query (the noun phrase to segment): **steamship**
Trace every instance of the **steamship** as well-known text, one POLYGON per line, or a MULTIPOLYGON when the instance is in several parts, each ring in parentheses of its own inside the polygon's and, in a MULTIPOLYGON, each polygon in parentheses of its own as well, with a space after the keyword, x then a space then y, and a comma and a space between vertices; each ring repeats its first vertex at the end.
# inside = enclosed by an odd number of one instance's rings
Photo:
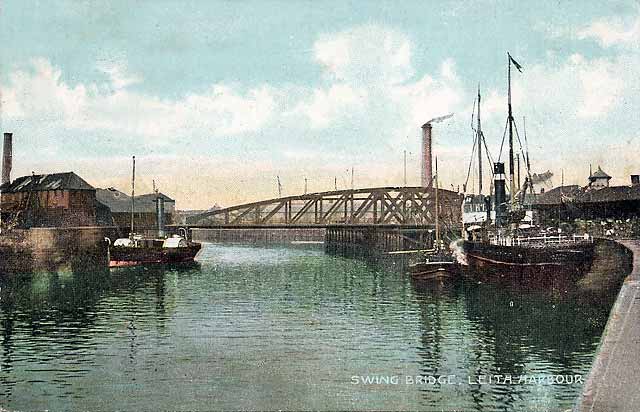
POLYGON ((193 262, 202 245, 188 240, 186 229, 183 236, 175 235, 165 238, 163 221, 164 211, 164 199, 154 187, 156 195, 156 209, 158 228, 158 238, 146 238, 135 233, 134 228, 135 198, 135 155, 133 159, 131 210, 131 231, 129 237, 117 239, 109 248, 109 268, 156 264, 164 264, 193 262))
POLYGON ((563 275, 565 279, 572 279, 584 271, 591 263, 594 252, 594 241, 588 234, 578 235, 565 235, 558 229, 551 231, 538 230, 535 226, 532 212, 524 210, 525 196, 527 189, 533 191, 529 168, 528 153, 523 153, 527 174, 522 189, 516 194, 515 186, 513 134, 514 124, 511 102, 511 64, 521 71, 521 67, 508 53, 508 124, 510 180, 510 199, 506 194, 505 163, 495 161, 493 169, 494 180, 493 189, 493 198, 482 196, 482 150, 484 137, 481 130, 480 115, 480 92, 478 91, 477 125, 475 138, 478 154, 479 195, 466 195, 463 204, 463 238, 461 247, 464 261, 475 275, 490 273, 490 278, 496 276, 503 278, 517 275, 518 280, 537 280, 549 275, 556 278, 563 275))

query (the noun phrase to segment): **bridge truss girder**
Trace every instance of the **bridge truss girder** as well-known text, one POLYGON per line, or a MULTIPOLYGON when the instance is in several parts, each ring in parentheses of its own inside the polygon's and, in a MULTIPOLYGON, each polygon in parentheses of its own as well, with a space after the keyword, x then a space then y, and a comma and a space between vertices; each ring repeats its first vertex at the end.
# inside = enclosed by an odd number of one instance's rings
MULTIPOLYGON (((191 226, 228 226, 249 225, 253 226, 294 225, 322 226, 340 224, 375 224, 380 225, 391 224, 432 225, 435 220, 435 189, 420 187, 382 187, 376 188, 345 190, 307 194, 259 201, 207 212, 189 217, 186 222, 191 226)), ((438 193, 440 213, 439 217, 444 224, 450 223, 455 225, 460 222, 462 195, 452 191, 440 189, 438 193)))

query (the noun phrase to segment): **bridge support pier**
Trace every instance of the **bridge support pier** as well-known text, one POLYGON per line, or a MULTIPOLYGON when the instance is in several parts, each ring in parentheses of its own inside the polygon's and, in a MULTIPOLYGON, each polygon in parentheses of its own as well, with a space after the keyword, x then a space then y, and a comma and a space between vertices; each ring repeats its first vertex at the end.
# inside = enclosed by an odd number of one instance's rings
MULTIPOLYGON (((430 226, 386 225, 334 225, 327 227, 325 238, 325 250, 329 253, 349 256, 382 254, 395 251, 408 250, 418 250, 433 249, 435 242, 435 235, 434 228, 430 226)), ((457 235, 455 230, 451 233, 442 234, 444 239, 450 238, 454 239, 457 235)))

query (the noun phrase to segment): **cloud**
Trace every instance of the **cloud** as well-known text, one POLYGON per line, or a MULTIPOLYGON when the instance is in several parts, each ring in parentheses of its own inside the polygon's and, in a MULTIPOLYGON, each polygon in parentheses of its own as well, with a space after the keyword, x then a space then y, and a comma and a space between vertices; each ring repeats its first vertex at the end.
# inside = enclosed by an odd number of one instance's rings
POLYGON ((603 19, 599 19, 585 26, 578 29, 576 35, 577 39, 592 39, 596 41, 603 47, 620 46, 636 48, 640 45, 640 15, 633 18, 612 17, 603 19))
POLYGON ((131 85, 142 82, 142 77, 129 73, 125 63, 121 62, 111 62, 104 61, 97 64, 98 70, 108 75, 111 85, 116 89, 123 89, 131 85))
POLYGON ((64 78, 62 71, 43 58, 34 59, 29 66, 12 72, 7 83, 1 85, 3 92, 3 121, 6 128, 20 128, 19 124, 48 122, 48 126, 86 132, 110 133, 115 139, 137 137, 152 146, 170 143, 180 136, 203 138, 225 138, 263 132, 271 127, 313 130, 331 128, 347 120, 354 123, 354 128, 372 123, 370 116, 376 116, 377 129, 383 133, 415 127, 426 117, 443 114, 459 101, 460 91, 453 61, 444 61, 439 76, 425 75, 416 81, 410 81, 415 70, 411 63, 412 46, 408 38, 400 32, 376 25, 364 25, 334 34, 321 35, 314 45, 315 60, 323 69, 324 84, 314 87, 302 85, 286 85, 275 87, 266 84, 247 89, 237 84, 212 84, 201 93, 188 93, 177 99, 164 99, 132 88, 144 81, 143 77, 128 72, 126 62, 98 62, 97 69, 107 75, 107 81, 72 84, 64 78))
POLYGON ((332 85, 325 89, 317 89, 312 92, 311 97, 307 100, 303 100, 294 108, 290 114, 295 115, 301 115, 306 118, 310 127, 314 129, 322 128, 327 126, 333 121, 343 116, 348 116, 351 111, 356 110, 359 104, 367 100, 366 91, 362 90, 355 91, 353 87, 347 84, 342 83, 332 85))
POLYGON ((1 85, 3 92, 3 122, 6 128, 20 128, 20 124, 45 122, 68 130, 99 131, 125 137, 135 136, 145 140, 149 144, 171 141, 178 136, 224 136, 255 131, 263 127, 272 117, 276 103, 274 91, 266 85, 242 92, 231 86, 222 84, 213 84, 202 94, 189 94, 178 100, 164 100, 154 96, 131 90, 130 86, 143 80, 138 77, 127 74, 122 66, 101 66, 101 70, 109 75, 109 81, 104 84, 95 83, 71 85, 62 79, 62 72, 45 59, 34 59, 29 68, 16 71, 10 75, 8 83, 1 85))
POLYGON ((349 83, 364 87, 383 84, 396 84, 406 80, 413 75, 414 71, 411 62, 411 54, 412 46, 407 36, 395 30, 377 25, 370 24, 356 27, 337 33, 323 35, 315 42, 314 47, 315 58, 325 70, 326 75, 332 79, 349 83))
POLYGON ((217 83, 173 99, 162 98, 144 91, 144 77, 128 71, 126 61, 122 60, 97 63, 98 70, 106 75, 103 79, 73 84, 61 70, 45 59, 35 59, 12 73, 2 85, 3 127, 21 137, 20 145, 24 151, 28 140, 44 154, 35 164, 29 156, 17 162, 18 169, 41 170, 48 164, 51 170, 68 167, 61 158, 71 159, 83 176, 99 185, 108 185, 109 177, 95 170, 127 168, 126 153, 146 154, 149 159, 162 159, 185 166, 148 171, 161 180, 177 180, 166 185, 169 191, 190 197, 186 205, 203 206, 204 200, 196 200, 189 193, 196 193, 208 178, 213 187, 226 193, 222 198, 208 199, 230 205, 244 198, 268 195, 273 174, 302 186, 300 175, 303 170, 321 191, 331 189, 334 177, 353 165, 376 164, 375 169, 362 175, 359 184, 373 186, 399 176, 397 164, 404 148, 397 144, 412 136, 408 149, 417 151, 421 124, 429 118, 455 111, 461 102, 466 102, 453 60, 445 60, 438 72, 414 77, 416 71, 411 60, 413 45, 405 34, 387 27, 370 24, 331 34, 320 35, 314 44, 313 62, 321 67, 322 75, 315 84, 259 85, 247 88, 240 84, 217 83), (249 187, 255 183, 268 185, 264 191, 249 187), (98 158, 83 159, 84 151, 98 158), (188 188, 179 187, 182 181, 189 181, 188 188), (210 160, 201 160, 208 153, 212 153, 210 160), (295 153, 313 154, 298 158, 295 153))
MULTIPOLYGON (((614 178, 615 184, 627 184, 629 168, 638 167, 626 156, 620 156, 619 152, 612 149, 624 141, 630 154, 640 150, 640 136, 637 131, 637 113, 640 108, 640 56, 634 52, 622 52, 604 57, 589 57, 577 53, 559 61, 539 62, 526 68, 523 74, 513 80, 517 86, 514 91, 514 111, 521 135, 523 134, 522 115, 526 116, 529 141, 531 145, 532 164, 536 172, 550 169, 559 175, 561 167, 565 169, 566 182, 584 184, 589 163, 600 163, 614 178)), ((507 101, 504 96, 500 100, 507 101)))
MULTIPOLYGON (((165 183, 166 190, 182 200, 181 207, 204 207, 215 202, 230 204, 272 196, 274 175, 280 175, 290 195, 302 190, 304 174, 314 183, 310 190, 330 190, 334 179, 355 164, 358 187, 402 183, 402 158, 405 148, 409 153, 409 184, 418 182, 420 126, 428 119, 453 112, 456 116, 434 129, 435 149, 439 154, 446 185, 464 183, 472 138, 469 122, 476 87, 466 88, 453 59, 445 59, 433 73, 419 72, 413 63, 414 46, 408 36, 393 28, 371 24, 319 36, 313 45, 313 60, 323 71, 315 83, 246 86, 240 83, 216 83, 169 100, 144 91, 144 76, 128 72, 126 62, 98 65, 106 79, 75 84, 46 59, 35 59, 27 66, 9 74, 2 87, 3 128, 24 136, 33 135, 33 146, 55 146, 64 135, 72 147, 62 149, 88 180, 107 187, 128 178, 122 175, 111 185, 103 170, 128 169, 125 153, 141 146, 150 150, 148 161, 166 162, 149 172, 165 183), (114 143, 96 159, 82 159, 80 151, 105 139, 114 143), (125 147, 117 154, 111 150, 116 147, 125 147)), ((623 176, 630 166, 625 163, 608 169, 602 149, 624 138, 637 153, 640 137, 635 133, 640 101, 640 57, 626 34, 606 37, 607 44, 626 45, 598 58, 580 52, 560 59, 553 55, 525 65, 524 74, 514 74, 513 103, 518 122, 525 114, 535 171, 558 168, 560 164, 583 171, 585 159, 598 158, 610 174, 623 176), (582 157, 572 156, 577 150, 585 153, 582 157)), ((483 92, 483 125, 490 149, 499 147, 506 116, 506 98, 503 89, 486 88, 483 92)), ((47 162, 40 158, 17 167, 40 168, 47 162)), ((589 39, 601 32, 585 29, 581 35, 589 39)), ((57 169, 70 167, 64 161, 49 161, 57 169)), ((629 33, 629 24, 619 33, 629 33)))
POLYGON ((455 62, 450 59, 444 60, 439 73, 426 74, 419 78, 414 78, 416 70, 412 63, 413 45, 406 35, 392 28, 369 24, 340 32, 322 35, 314 44, 314 57, 324 70, 323 75, 330 85, 315 89, 312 103, 303 105, 312 124, 327 127, 337 124, 342 124, 364 136, 370 136, 390 145, 401 139, 419 134, 419 127, 429 118, 453 112, 464 94, 455 70, 455 62))

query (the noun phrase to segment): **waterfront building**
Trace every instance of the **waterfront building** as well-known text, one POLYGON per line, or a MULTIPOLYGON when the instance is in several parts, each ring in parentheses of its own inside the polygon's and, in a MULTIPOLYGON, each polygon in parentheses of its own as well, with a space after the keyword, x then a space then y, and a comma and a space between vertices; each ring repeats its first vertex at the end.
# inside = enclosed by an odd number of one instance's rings
POLYGON ((79 176, 73 172, 58 173, 24 176, 0 185, 2 212, 2 220, 5 225, 21 228, 42 227, 62 227, 95 226, 97 221, 96 216, 101 209, 96 200, 96 189, 79 176))
MULTIPOLYGON (((152 193, 135 196, 134 202, 135 206, 134 221, 134 225, 136 232, 157 230, 157 199, 160 198, 164 200, 164 207, 163 220, 166 224, 170 224, 174 223, 175 208, 175 200, 162 193, 152 193)), ((131 196, 114 188, 105 189, 99 188, 95 191, 97 200, 108 208, 113 218, 113 224, 118 227, 123 234, 129 233, 131 224, 131 219, 132 207, 131 196)))
POLYGON ((609 186, 610 177, 599 168, 596 172, 590 175, 588 184, 584 187, 577 185, 560 186, 536 196, 533 206, 539 213, 542 222, 583 222, 593 229, 601 228, 593 233, 622 232, 632 235, 640 230, 640 182, 637 175, 631 175, 631 185, 609 186), (620 230, 613 230, 614 226, 619 226, 620 230))

